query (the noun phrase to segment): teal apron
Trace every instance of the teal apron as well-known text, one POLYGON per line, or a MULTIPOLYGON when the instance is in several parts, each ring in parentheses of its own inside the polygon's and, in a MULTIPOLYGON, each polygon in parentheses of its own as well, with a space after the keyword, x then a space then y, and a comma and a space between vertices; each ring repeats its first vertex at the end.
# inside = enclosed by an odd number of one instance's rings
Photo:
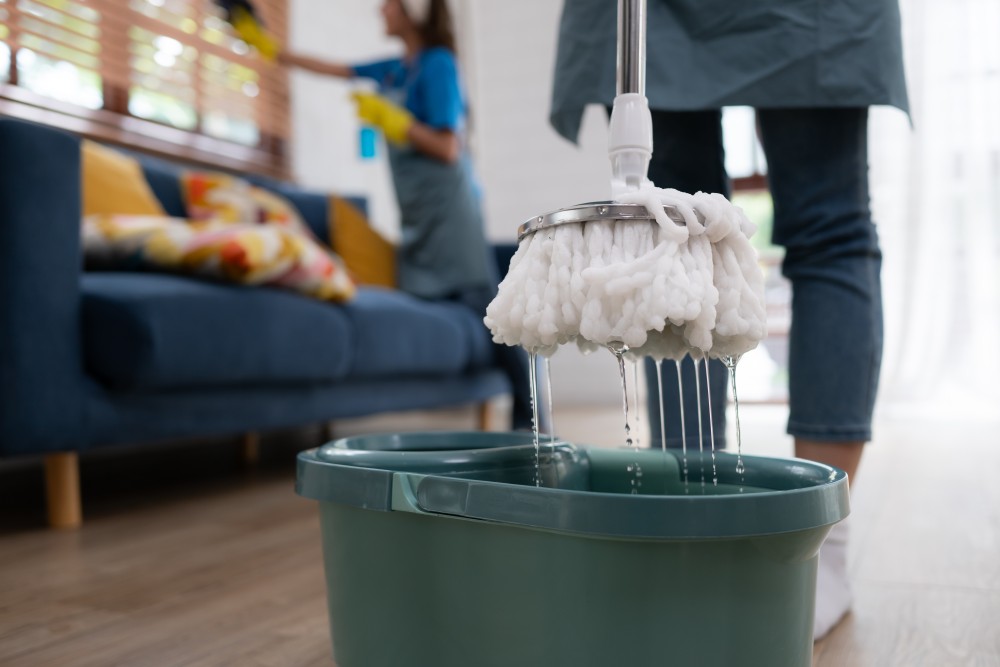
MULTIPOLYGON (((866 107, 872 105, 889 105, 909 111, 903 68, 898 0, 648 0, 647 41, 647 94, 651 108, 676 111, 714 109, 737 104, 761 108, 804 107, 866 107)), ((593 103, 610 106, 616 93, 616 3, 612 0, 565 0, 561 21, 550 119, 555 130, 575 142, 584 106, 593 103)))
MULTIPOLYGON (((430 299, 453 297, 466 291, 495 289, 497 282, 496 271, 485 235, 479 195, 468 155, 464 150, 458 162, 448 164, 422 154, 411 147, 397 147, 389 145, 389 160, 400 212, 401 238, 398 254, 398 277, 400 289, 417 296, 430 299)), ((384 90, 385 95, 401 106, 405 104, 405 88, 384 90)))
POLYGON ((497 278, 488 250, 479 200, 468 159, 464 154, 456 164, 447 164, 407 148, 389 147, 390 163, 401 217, 401 240, 398 257, 399 287, 406 292, 429 299, 450 297, 468 289, 485 289, 497 286, 497 278))

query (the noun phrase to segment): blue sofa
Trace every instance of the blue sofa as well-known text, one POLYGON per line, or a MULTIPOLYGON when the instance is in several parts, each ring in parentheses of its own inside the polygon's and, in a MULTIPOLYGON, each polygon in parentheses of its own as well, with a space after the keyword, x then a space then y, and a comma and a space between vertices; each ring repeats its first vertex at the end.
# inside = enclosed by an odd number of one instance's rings
MULTIPOLYGON (((60 526, 80 523, 75 452, 122 443, 135 444, 179 438, 243 433, 392 411, 481 403, 510 389, 505 375, 495 364, 490 338, 480 319, 462 305, 421 301, 394 289, 362 288, 349 304, 333 306, 278 289, 239 287, 166 274, 83 271, 80 244, 80 140, 72 134, 0 117, 0 457, 45 455, 51 523, 60 526)), ((147 180, 169 214, 184 216, 177 164, 140 156, 147 180)), ((327 195, 256 179, 291 200, 320 237, 327 236, 327 195)))

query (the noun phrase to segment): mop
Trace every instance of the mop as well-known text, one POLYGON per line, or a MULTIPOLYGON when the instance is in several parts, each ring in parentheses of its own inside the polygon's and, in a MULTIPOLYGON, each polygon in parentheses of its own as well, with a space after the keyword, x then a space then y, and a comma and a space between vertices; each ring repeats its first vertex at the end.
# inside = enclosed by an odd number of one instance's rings
POLYGON ((580 204, 531 219, 518 229, 519 246, 484 320, 496 343, 522 346, 532 353, 550 356, 562 345, 574 343, 585 351, 611 346, 628 351, 630 355, 679 360, 685 356, 735 359, 756 346, 766 333, 762 272, 749 240, 756 229, 741 210, 720 194, 688 193, 655 187, 646 176, 652 149, 652 121, 644 92, 645 0, 619 0, 617 92, 609 124, 609 155, 612 165, 612 201, 580 204))

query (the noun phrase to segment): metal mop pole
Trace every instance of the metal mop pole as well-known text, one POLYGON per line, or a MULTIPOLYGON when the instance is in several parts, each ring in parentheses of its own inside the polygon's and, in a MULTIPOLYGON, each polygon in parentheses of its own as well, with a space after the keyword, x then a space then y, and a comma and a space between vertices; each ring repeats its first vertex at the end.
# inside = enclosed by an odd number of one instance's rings
POLYGON ((652 122, 645 94, 646 0, 619 0, 618 14, 617 95, 614 101, 609 126, 609 155, 612 165, 612 195, 616 197, 627 192, 637 190, 647 183, 647 168, 652 152, 652 122))
POLYGON ((645 96, 646 25, 647 0, 619 0, 618 11, 617 94, 634 93, 645 96))

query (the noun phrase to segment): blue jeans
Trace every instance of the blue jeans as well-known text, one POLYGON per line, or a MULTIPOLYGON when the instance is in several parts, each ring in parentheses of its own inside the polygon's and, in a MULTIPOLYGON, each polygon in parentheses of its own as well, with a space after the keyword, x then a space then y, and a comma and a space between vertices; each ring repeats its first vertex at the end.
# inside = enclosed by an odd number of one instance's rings
MULTIPOLYGON (((792 323, 789 338, 789 435, 819 441, 869 441, 882 351, 881 254, 869 207, 866 108, 831 108, 827 109, 758 109, 757 116, 762 144, 767 158, 769 185, 774 202, 773 242, 786 248, 781 272, 792 284, 792 323)), ((719 192, 729 196, 729 180, 725 170, 720 111, 671 112, 653 110, 654 151, 648 174, 656 185, 691 192, 719 192)), ((663 363, 668 447, 681 446, 676 372, 673 362, 663 363)), ((727 370, 715 360, 710 364, 714 427, 716 446, 724 446, 727 370)), ((688 446, 697 445, 698 431, 692 362, 685 360, 682 373, 688 446)), ((658 391, 655 364, 646 359, 652 446, 660 447, 658 391)), ((708 446, 708 415, 703 406, 702 436, 708 446)), ((706 384, 702 375, 703 401, 706 384)))

